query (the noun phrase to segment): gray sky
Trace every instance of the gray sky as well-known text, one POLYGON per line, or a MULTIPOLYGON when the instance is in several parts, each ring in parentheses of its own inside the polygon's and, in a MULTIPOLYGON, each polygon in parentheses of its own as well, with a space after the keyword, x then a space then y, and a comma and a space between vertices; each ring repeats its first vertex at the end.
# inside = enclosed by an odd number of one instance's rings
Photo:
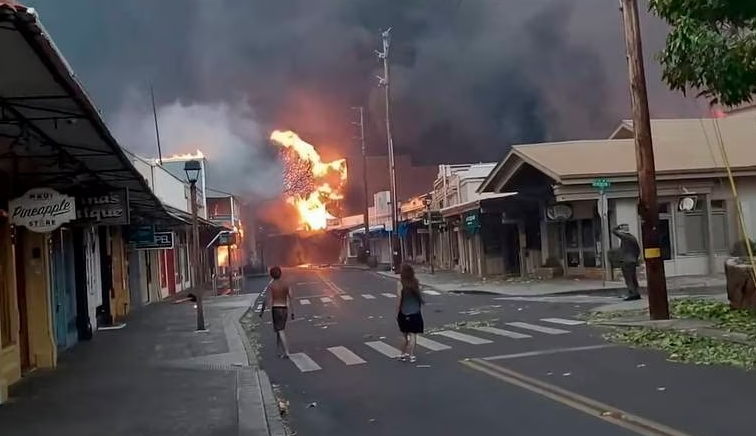
MULTIPOLYGON (((551 140, 605 137, 629 111, 624 41, 618 2, 607 0, 256 0, 26 0, 39 11, 42 20, 124 145, 137 152, 155 154, 147 83, 154 82, 164 133, 164 149, 180 153, 200 148, 224 162, 225 185, 240 183, 237 176, 245 175, 244 188, 263 190, 281 182, 272 177, 278 170, 265 148, 267 134, 274 128, 294 129, 333 156, 355 154, 350 106, 366 105, 370 151, 379 154, 384 148, 382 93, 375 83, 381 68, 372 50, 380 47, 379 29, 393 25, 392 79, 396 146, 424 163, 458 162, 501 159, 510 144, 551 140)), ((653 54, 663 45, 665 26, 644 14, 644 34, 652 115, 663 117, 700 113, 701 109, 663 86, 653 54)))

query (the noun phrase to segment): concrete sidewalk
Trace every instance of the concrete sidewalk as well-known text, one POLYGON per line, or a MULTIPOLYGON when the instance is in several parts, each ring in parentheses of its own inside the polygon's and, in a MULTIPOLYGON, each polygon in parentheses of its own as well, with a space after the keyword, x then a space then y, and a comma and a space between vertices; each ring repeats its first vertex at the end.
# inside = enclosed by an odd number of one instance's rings
MULTIPOLYGON (((434 274, 419 272, 415 274, 422 285, 443 292, 459 292, 495 294, 507 296, 539 296, 565 294, 583 294, 613 292, 620 293, 626 289, 623 282, 582 279, 558 278, 546 280, 511 278, 501 278, 481 279, 465 274, 448 271, 438 271, 434 274)), ((667 286, 670 291, 715 290, 724 289, 725 283, 724 277, 714 276, 687 276, 683 277, 671 277, 667 279, 667 286)), ((398 280, 399 276, 392 272, 377 271, 379 275, 398 280)), ((641 280, 640 284, 643 289, 646 285, 645 280, 641 280)))
POLYGON ((11 389, 11 402, 0 407, 0 432, 3 436, 40 435, 75 436, 105 433, 114 436, 161 435, 256 436, 285 435, 271 386, 266 374, 258 368, 257 359, 238 322, 256 296, 252 294, 235 297, 217 297, 205 299, 206 332, 196 332, 195 312, 193 303, 173 304, 166 302, 149 305, 131 316, 126 327, 120 330, 99 332, 91 342, 79 344, 61 356, 57 370, 34 373, 11 389))

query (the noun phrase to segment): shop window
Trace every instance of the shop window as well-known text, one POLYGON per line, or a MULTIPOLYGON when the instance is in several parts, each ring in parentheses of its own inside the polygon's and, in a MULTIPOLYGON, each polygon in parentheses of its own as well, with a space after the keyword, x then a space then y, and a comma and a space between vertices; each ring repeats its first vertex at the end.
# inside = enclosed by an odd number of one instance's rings
MULTIPOLYGON (((685 212, 682 217, 684 221, 685 249, 683 254, 702 254, 706 253, 706 236, 708 231, 706 223, 706 214, 704 208, 703 202, 699 201, 694 210, 685 212)), ((711 200, 712 228, 712 245, 715 252, 727 252, 729 248, 726 204, 724 200, 711 200)))

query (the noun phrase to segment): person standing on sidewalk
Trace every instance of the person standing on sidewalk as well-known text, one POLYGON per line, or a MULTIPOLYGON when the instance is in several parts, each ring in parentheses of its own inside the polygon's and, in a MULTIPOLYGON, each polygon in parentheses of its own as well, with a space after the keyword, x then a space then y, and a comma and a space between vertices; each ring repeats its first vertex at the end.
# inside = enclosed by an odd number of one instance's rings
POLYGON ((279 357, 284 358, 289 358, 289 353, 288 342, 286 337, 285 330, 286 325, 289 314, 293 320, 295 315, 291 309, 291 299, 290 286, 282 278, 282 272, 281 267, 275 266, 270 269, 271 281, 266 290, 267 296, 260 312, 260 316, 262 316, 266 305, 271 308, 271 313, 273 326, 276 336, 276 344, 279 357))
POLYGON ((629 227, 626 223, 612 229, 612 233, 620 239, 620 246, 622 270, 623 277, 629 293, 624 298, 625 301, 632 301, 642 299, 639 290, 639 284, 637 274, 638 263, 640 256, 640 245, 636 237, 629 232, 629 227))
POLYGON ((402 264, 400 268, 400 280, 397 291, 398 302, 397 313, 397 322, 400 330, 404 338, 400 360, 405 361, 416 362, 415 349, 417 341, 417 334, 422 334, 424 330, 424 323, 421 308, 424 303, 419 282, 415 276, 413 268, 407 264, 402 264))

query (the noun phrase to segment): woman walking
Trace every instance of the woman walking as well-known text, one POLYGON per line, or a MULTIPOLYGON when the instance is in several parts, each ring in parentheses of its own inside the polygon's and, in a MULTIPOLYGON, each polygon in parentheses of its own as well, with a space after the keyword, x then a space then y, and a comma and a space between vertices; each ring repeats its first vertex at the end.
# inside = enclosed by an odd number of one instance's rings
POLYGON ((417 359, 415 355, 415 348, 417 340, 417 334, 422 334, 424 330, 424 323, 421 308, 424 303, 419 282, 415 276, 413 268, 407 264, 403 264, 400 269, 400 281, 398 286, 397 295, 399 303, 397 310, 397 320, 399 328, 404 337, 404 343, 402 347, 402 353, 399 360, 415 363, 417 359))

